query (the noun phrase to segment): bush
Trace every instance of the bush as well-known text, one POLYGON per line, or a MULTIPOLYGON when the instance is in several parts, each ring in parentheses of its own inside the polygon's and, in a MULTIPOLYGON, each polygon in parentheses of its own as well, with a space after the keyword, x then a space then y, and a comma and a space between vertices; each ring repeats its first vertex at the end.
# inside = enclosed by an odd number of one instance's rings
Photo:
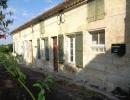
POLYGON ((6 45, 0 45, 0 53, 7 53, 5 54, 12 52, 13 52, 13 44, 10 44, 6 45))
POLYGON ((7 47, 1 46, 0 47, 0 53, 8 53, 9 51, 7 47))
POLYGON ((8 44, 8 50, 9 52, 13 52, 13 44, 8 44))

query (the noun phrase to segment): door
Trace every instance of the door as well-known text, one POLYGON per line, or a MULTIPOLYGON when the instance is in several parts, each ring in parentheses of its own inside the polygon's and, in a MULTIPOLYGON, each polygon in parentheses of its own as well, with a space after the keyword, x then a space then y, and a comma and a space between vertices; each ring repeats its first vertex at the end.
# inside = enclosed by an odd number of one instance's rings
POLYGON ((54 37, 53 40, 53 49, 54 61, 54 71, 57 71, 58 73, 58 52, 57 41, 57 37, 54 37))
POLYGON ((33 51, 32 40, 30 40, 29 43, 29 57, 30 63, 33 63, 33 51))

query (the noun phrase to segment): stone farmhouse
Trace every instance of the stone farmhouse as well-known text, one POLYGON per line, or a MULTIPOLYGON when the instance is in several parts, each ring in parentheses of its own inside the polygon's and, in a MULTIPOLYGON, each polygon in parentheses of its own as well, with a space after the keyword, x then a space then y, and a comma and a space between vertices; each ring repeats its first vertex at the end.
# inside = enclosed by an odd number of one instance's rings
POLYGON ((65 0, 54 7, 44 12, 40 15, 34 18, 12 31, 11 33, 13 40, 13 50, 14 54, 22 54, 23 59, 25 64, 32 66, 34 68, 39 68, 51 73, 77 81, 84 82, 87 84, 90 84, 104 88, 114 89, 118 86, 127 90, 130 86, 130 0, 65 0))

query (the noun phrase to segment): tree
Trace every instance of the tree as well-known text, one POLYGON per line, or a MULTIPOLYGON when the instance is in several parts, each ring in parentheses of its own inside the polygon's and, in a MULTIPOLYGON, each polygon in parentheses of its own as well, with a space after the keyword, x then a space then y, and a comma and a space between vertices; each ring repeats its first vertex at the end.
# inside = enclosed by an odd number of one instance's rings
POLYGON ((6 55, 9 51, 8 48, 4 46, 0 46, 0 53, 6 53, 6 55))
POLYGON ((9 52, 13 52, 13 44, 11 43, 12 44, 8 44, 8 48, 9 52))
POLYGON ((7 2, 9 1, 7 0, 0 0, 0 39, 3 38, 7 39, 6 38, 6 36, 9 35, 9 31, 8 26, 13 23, 13 19, 10 19, 10 18, 13 14, 10 10, 8 13, 6 9, 8 8, 7 2))

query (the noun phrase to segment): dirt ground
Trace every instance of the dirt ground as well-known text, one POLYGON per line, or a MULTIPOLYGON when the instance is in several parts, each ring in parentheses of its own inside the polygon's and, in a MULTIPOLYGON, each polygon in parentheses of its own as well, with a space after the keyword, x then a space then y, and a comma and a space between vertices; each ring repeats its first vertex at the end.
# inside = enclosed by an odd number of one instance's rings
MULTIPOLYGON (((91 91, 86 89, 86 88, 75 85, 66 81, 54 78, 53 81, 53 83, 49 84, 50 88, 50 92, 48 91, 46 91, 45 96, 46 100, 109 100, 109 99, 102 95, 91 91)), ((7 73, 3 66, 0 65, 0 100, 32 100, 26 91, 25 91, 23 87, 21 87, 19 83, 13 78, 8 74, 7 73)), ((20 67, 21 69, 27 76, 26 84, 31 91, 37 99, 37 94, 39 91, 39 89, 35 87, 32 87, 32 83, 33 84, 38 80, 42 80, 46 77, 43 74, 35 72, 24 67, 20 67)))

